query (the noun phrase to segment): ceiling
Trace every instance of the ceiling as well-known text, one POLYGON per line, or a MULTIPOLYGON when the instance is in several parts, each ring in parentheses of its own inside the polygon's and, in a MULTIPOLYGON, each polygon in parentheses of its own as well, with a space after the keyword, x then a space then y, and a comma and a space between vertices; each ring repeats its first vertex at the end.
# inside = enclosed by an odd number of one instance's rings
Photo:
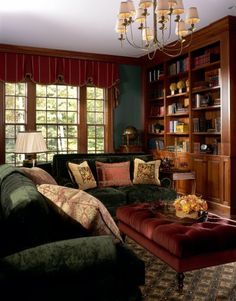
MULTIPOLYGON (((60 49, 83 52, 106 54, 123 56, 138 57, 144 54, 141 51, 126 45, 121 48, 120 43, 117 39, 117 34, 114 29, 117 15, 119 8, 120 0, 94 0, 90 1, 78 0, 42 0, 38 1, 26 0, 9 0, 2 1, 0 9, 0 43, 44 48, 60 49)), ((183 0, 185 8, 192 6, 197 6, 201 21, 197 25, 197 29, 204 27, 213 22, 227 15, 236 15, 236 8, 228 9, 231 6, 236 6, 236 0, 183 0)), ((134 4, 138 4, 139 0, 134 0, 134 4)))

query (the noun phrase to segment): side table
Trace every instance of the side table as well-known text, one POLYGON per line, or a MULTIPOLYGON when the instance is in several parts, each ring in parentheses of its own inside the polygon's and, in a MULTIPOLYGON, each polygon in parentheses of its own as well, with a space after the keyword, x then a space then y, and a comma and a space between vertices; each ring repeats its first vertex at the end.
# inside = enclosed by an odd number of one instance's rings
POLYGON ((172 170, 168 170, 170 171, 161 171, 160 173, 165 177, 167 177, 171 179, 173 188, 176 189, 176 183, 177 181, 190 180, 191 182, 191 194, 195 194, 196 192, 196 176, 194 171, 173 170, 172 170))
MULTIPOLYGON (((35 167, 38 167, 44 170, 50 174, 52 174, 52 162, 37 162, 36 160, 35 167)), ((26 167, 30 168, 34 165, 31 163, 26 163, 24 162, 23 166, 26 167)))

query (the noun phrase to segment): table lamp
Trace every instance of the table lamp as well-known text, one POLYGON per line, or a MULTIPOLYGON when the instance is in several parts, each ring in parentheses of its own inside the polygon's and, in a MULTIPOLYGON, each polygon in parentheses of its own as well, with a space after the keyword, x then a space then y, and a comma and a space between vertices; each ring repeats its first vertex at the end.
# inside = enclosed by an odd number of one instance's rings
POLYGON ((20 132, 18 133, 16 138, 15 153, 21 154, 25 154, 27 158, 23 161, 23 165, 32 164, 33 168, 35 165, 35 154, 38 153, 46 152, 47 151, 47 147, 44 139, 41 132, 37 131, 30 131, 26 132, 20 132))

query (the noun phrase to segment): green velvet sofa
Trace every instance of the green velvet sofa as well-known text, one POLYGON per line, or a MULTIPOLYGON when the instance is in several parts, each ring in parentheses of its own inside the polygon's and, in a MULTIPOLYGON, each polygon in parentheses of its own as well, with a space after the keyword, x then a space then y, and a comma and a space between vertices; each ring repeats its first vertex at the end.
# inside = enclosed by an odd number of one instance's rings
POLYGON ((0 289, 3 300, 26 300, 75 300, 86 301, 90 300, 103 301, 136 301, 141 300, 141 294, 139 286, 144 283, 144 262, 137 257, 123 242, 116 242, 110 235, 93 236, 79 223, 73 220, 66 214, 56 208, 54 204, 39 193, 34 183, 20 169, 5 164, 0 166, 0 191, 1 195, 0 204, 0 289))
MULTIPOLYGON (((177 195, 175 191, 169 187, 167 187, 149 184, 134 184, 134 185, 114 187, 98 187, 86 190, 86 192, 94 196, 103 202, 103 203, 109 211, 112 216, 115 217, 116 209, 120 206, 135 203, 163 200, 171 200, 175 199, 177 195)), ((84 154, 57 154, 53 156, 52 174, 59 185, 63 185, 73 187, 74 185, 71 180, 67 167, 67 162, 80 163, 86 160, 87 161, 96 181, 97 179, 96 167, 95 162, 98 161, 106 163, 110 163, 130 161, 130 179, 133 180, 134 166, 134 159, 138 158, 144 161, 152 161, 154 157, 150 154, 124 153, 120 153, 84 154)))

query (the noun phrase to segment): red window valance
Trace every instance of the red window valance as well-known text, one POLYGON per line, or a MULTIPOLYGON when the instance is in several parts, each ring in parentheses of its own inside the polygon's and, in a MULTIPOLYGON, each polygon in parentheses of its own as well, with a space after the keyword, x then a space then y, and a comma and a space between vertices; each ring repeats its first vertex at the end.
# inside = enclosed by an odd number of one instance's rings
POLYGON ((105 88, 109 88, 117 84, 119 79, 118 69, 118 65, 115 63, 86 60, 71 58, 53 57, 51 56, 35 55, 2 52, 0 55, 0 80, 7 82, 19 82, 24 80, 29 75, 33 81, 40 84, 53 84, 59 81, 63 81, 64 84, 82 86, 91 83, 98 87, 105 88))

